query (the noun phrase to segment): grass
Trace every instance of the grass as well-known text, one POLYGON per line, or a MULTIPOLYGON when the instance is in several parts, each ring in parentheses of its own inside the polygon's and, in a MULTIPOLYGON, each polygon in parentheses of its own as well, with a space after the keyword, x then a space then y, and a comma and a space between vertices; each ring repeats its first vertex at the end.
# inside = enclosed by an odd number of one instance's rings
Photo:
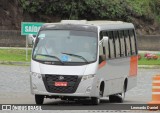
MULTIPOLYGON (((31 50, 28 50, 28 60, 26 60, 26 50, 24 49, 0 49, 0 61, 7 61, 22 62, 30 62, 31 58, 31 50)), ((144 54, 139 54, 141 55, 141 59, 138 61, 138 65, 160 65, 160 54, 158 54, 159 58, 158 60, 152 60, 154 59, 148 60, 145 58, 144 59, 144 54)))
POLYGON ((31 50, 28 50, 28 60, 26 60, 26 50, 24 49, 0 49, 0 61, 7 61, 22 62, 30 62, 31 58, 31 50))
POLYGON ((159 58, 156 60, 152 59, 148 60, 144 57, 144 54, 139 54, 141 55, 141 59, 138 61, 138 65, 160 65, 160 54, 157 54, 159 58))

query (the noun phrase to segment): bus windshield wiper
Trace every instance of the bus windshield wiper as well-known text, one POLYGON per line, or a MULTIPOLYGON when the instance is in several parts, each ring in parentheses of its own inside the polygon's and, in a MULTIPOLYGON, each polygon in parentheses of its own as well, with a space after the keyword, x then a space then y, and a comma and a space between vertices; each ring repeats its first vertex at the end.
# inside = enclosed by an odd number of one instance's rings
POLYGON ((65 63, 63 62, 56 56, 49 55, 43 54, 37 54, 36 57, 37 55, 49 57, 51 58, 55 58, 61 62, 63 64, 65 63))
POLYGON ((64 54, 77 57, 83 59, 86 63, 90 63, 82 56, 78 55, 75 54, 62 52, 62 54, 64 54))

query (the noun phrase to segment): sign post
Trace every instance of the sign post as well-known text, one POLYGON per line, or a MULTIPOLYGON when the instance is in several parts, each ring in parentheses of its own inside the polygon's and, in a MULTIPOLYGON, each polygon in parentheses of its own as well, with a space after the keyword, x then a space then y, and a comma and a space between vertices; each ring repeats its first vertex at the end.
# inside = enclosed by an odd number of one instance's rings
POLYGON ((26 37, 26 60, 28 60, 28 39, 27 41, 28 38, 29 33, 30 34, 34 35, 38 35, 37 34, 40 28, 44 23, 32 22, 21 22, 21 35, 25 35, 26 37))

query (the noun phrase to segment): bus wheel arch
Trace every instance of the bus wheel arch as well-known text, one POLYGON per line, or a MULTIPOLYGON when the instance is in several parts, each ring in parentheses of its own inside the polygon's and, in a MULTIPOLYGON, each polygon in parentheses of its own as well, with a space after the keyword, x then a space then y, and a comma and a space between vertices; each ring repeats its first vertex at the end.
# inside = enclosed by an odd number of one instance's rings
POLYGON ((123 88, 121 93, 112 95, 109 96, 109 100, 110 102, 114 102, 123 103, 125 98, 125 93, 127 90, 128 80, 129 79, 125 78, 122 86, 123 88))
POLYGON ((103 97, 104 89, 105 85, 104 81, 101 81, 100 86, 100 97, 103 97))
POLYGON ((124 82, 124 86, 123 86, 126 93, 128 84, 128 78, 125 78, 124 82))
POLYGON ((99 105, 100 103, 100 98, 104 96, 103 95, 105 85, 104 81, 101 81, 100 84, 98 92, 98 97, 92 97, 91 100, 93 105, 99 105))

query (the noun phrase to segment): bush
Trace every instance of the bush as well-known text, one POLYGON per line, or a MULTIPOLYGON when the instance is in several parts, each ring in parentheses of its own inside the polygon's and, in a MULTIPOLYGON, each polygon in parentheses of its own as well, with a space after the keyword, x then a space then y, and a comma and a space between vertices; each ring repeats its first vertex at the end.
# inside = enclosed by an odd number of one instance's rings
POLYGON ((78 2, 76 1, 78 0, 33 0, 20 0, 20 3, 23 9, 28 12, 34 14, 38 14, 38 13, 42 14, 58 16, 62 18, 63 19, 86 19, 90 20, 99 19, 126 19, 126 12, 124 6, 124 2, 116 0, 82 0, 78 2))
POLYGON ((154 19, 155 16, 160 14, 160 0, 18 0, 21 5, 24 11, 25 11, 32 14, 37 15, 37 17, 41 17, 38 15, 45 15, 55 17, 59 17, 62 19, 78 19, 97 20, 108 19, 112 20, 116 20, 129 21, 131 17, 141 18, 149 21, 154 19))

